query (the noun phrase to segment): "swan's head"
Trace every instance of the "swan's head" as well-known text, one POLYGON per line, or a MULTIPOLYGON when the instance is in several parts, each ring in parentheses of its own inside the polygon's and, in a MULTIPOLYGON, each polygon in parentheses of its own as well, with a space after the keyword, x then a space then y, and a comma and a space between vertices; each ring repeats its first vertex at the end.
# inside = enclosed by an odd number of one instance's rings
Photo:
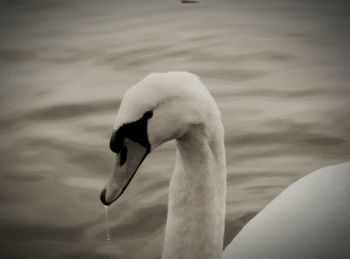
POLYGON ((194 125, 203 125, 217 117, 219 112, 213 99, 207 90, 195 75, 185 72, 170 72, 168 73, 155 73, 148 76, 129 89, 124 96, 118 112, 112 135, 110 141, 110 148, 116 155, 116 159, 114 169, 112 175, 101 194, 100 198, 104 205, 109 205, 119 197, 127 187, 142 162, 149 153, 164 142, 174 139, 178 139, 185 135, 194 125))

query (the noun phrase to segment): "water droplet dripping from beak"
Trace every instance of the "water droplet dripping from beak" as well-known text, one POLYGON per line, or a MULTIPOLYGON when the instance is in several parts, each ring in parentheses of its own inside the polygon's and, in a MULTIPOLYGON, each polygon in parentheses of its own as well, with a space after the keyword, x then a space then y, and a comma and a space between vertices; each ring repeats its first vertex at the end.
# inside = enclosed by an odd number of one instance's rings
MULTIPOLYGON (((108 211, 108 206, 104 206, 105 212, 105 220, 106 236, 107 242, 110 246, 111 237, 110 232, 109 220, 108 211)), ((112 259, 111 255, 109 255, 109 259, 112 259)))

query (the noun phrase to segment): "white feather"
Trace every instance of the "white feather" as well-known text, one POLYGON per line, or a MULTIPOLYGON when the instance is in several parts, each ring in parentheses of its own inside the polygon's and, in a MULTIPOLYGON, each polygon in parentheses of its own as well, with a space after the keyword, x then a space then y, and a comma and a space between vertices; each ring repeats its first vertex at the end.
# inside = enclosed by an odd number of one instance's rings
MULTIPOLYGON (((220 114, 214 99, 196 76, 187 72, 152 73, 129 89, 123 100, 114 126, 115 130, 125 123, 138 120, 146 111, 152 110, 154 114, 148 123, 148 137, 152 149, 171 139, 176 139, 177 147, 176 163, 170 184, 168 213, 162 259, 217 259, 222 257, 225 211, 226 179, 226 169, 223 127, 220 114)), ((350 258, 350 194, 350 162, 340 165, 319 170, 299 180, 286 190, 249 222, 227 248, 224 254, 224 259, 253 259, 296 258, 300 259, 323 258, 350 258)))

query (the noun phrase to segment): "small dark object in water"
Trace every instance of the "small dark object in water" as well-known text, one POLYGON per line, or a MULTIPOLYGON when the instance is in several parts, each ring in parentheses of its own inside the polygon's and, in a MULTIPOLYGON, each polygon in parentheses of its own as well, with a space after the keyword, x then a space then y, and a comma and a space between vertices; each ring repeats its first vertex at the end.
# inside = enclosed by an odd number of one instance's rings
POLYGON ((199 1, 193 0, 181 0, 181 3, 187 4, 188 3, 199 3, 199 1))

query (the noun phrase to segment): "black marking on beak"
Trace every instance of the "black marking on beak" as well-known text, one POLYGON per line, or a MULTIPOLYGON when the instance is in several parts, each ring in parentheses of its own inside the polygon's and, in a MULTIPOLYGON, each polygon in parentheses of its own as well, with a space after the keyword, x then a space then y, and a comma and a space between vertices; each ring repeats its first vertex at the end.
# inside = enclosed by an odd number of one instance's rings
POLYGON ((111 204, 107 202, 106 199, 106 189, 103 189, 103 190, 100 195, 100 199, 102 203, 106 206, 108 206, 111 204))
MULTIPOLYGON (((150 152, 150 145, 148 140, 147 129, 147 123, 149 119, 153 116, 153 111, 147 111, 140 119, 134 122, 124 124, 116 131, 112 135, 110 141, 110 148, 112 152, 117 153, 123 152, 124 142, 125 137, 126 137, 143 146, 150 152)), ((124 155, 126 160, 127 149, 124 155)), ((126 162, 122 163, 123 159, 121 159, 121 165, 126 162)))
POLYGON ((116 166, 115 173, 119 174, 120 179, 124 179, 120 187, 116 189, 112 188, 112 194, 108 188, 108 196, 112 196, 107 198, 107 191, 106 187, 101 193, 99 198, 104 205, 108 206, 120 197, 127 187, 133 178, 139 167, 147 155, 150 153, 151 147, 148 139, 147 126, 148 121, 153 115, 153 111, 148 111, 138 120, 134 122, 124 124, 116 131, 112 135, 110 141, 110 149, 119 156, 119 164, 116 166))

